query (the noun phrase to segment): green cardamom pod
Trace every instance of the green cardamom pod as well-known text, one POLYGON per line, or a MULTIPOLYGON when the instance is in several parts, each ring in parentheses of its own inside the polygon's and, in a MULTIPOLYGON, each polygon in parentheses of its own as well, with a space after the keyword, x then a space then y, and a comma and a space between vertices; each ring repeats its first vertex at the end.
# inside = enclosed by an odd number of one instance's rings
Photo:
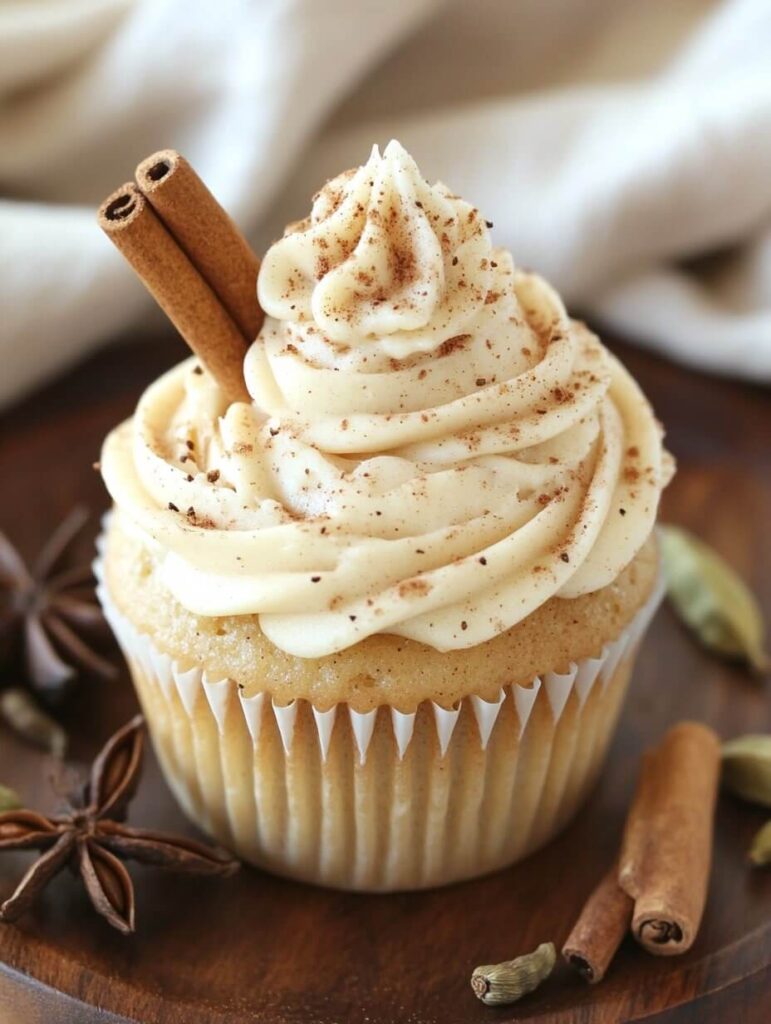
POLYGON ((765 866, 771 864, 771 820, 763 826, 755 836, 751 845, 749 853, 749 858, 752 863, 757 866, 765 866))
POLYGON ((669 598, 679 615, 706 647, 728 657, 741 658, 758 672, 767 671, 771 663, 764 647, 765 628, 761 612, 751 591, 731 567, 709 546, 683 529, 670 526, 660 527, 664 574, 669 598))
POLYGON ((748 734, 726 742, 722 748, 722 781, 726 789, 745 800, 771 807, 771 735, 755 734, 748 734))
POLYGON ((552 972, 556 959, 554 943, 542 943, 534 952, 502 963, 477 967, 473 972, 471 979, 471 986, 478 998, 487 1005, 502 1005, 515 1002, 523 996, 535 990, 552 972))
POLYGON ((0 812, 17 809, 22 806, 21 802, 16 792, 10 788, 0 784, 0 812))
POLYGON ((67 745, 67 735, 61 726, 40 708, 32 696, 27 690, 17 687, 2 690, 0 694, 0 717, 26 741, 43 748, 56 757, 63 758, 67 745))

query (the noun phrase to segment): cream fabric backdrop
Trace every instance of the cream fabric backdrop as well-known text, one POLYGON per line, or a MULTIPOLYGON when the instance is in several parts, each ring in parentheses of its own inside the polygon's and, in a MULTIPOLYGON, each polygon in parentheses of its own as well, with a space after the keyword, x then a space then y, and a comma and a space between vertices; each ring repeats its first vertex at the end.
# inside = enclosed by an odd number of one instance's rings
POLYGON ((95 225, 94 209, 103 196, 130 176, 139 158, 168 145, 184 152, 261 250, 287 220, 305 214, 310 194, 324 177, 366 158, 372 142, 399 136, 431 178, 441 176, 494 219, 496 240, 553 281, 572 306, 614 329, 701 369, 761 380, 771 380, 771 4, 766 0, 474 0, 217 0, 0 0, 0 288, 0 403, 10 401, 106 339, 161 321, 150 300, 95 225))

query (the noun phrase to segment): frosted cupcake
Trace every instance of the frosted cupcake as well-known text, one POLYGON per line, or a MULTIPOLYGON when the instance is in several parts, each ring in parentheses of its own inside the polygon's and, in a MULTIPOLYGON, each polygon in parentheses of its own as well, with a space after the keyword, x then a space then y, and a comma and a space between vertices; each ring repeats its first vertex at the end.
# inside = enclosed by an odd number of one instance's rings
POLYGON ((167 780, 190 817, 248 861, 282 874, 346 889, 391 890, 439 885, 504 867, 538 848, 570 819, 598 776, 627 685, 635 653, 658 597, 658 555, 652 533, 661 491, 671 473, 659 426, 635 382, 586 327, 569 319, 560 298, 539 276, 516 269, 509 252, 494 247, 483 216, 442 184, 428 185, 407 153, 395 142, 329 183, 314 198, 312 212, 267 251, 257 289, 266 319, 243 364, 251 403, 229 403, 194 358, 173 369, 145 391, 134 416, 107 437, 101 467, 115 507, 103 544, 102 599, 124 649, 167 780))

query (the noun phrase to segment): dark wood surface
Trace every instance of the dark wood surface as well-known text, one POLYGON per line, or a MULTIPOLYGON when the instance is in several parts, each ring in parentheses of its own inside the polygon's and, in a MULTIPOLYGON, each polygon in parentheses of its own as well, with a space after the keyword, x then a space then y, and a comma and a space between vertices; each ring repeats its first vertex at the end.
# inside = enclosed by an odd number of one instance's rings
MULTIPOLYGON (((563 941, 583 900, 614 853, 642 747, 658 738, 671 721, 687 716, 712 722, 724 736, 771 729, 768 685, 701 653, 666 608, 657 617, 636 674, 606 773, 589 804, 563 836, 525 863, 489 878, 430 893, 371 897, 345 895, 282 881, 248 869, 230 881, 196 881, 131 867, 137 887, 138 934, 125 940, 93 915, 73 878, 57 878, 38 907, 15 926, 0 926, 0 1024, 68 1024, 127 1020, 153 1024, 271 1022, 278 1024, 470 1024, 519 1020, 551 1024, 598 1024, 636 1020, 670 1024, 758 1023, 771 1020, 771 872, 748 870, 744 856, 751 836, 764 820, 763 812, 722 797, 718 812, 714 868, 706 917, 695 947, 684 958, 653 959, 628 940, 601 986, 590 988, 561 967, 545 987, 515 1007, 493 1010, 476 1001, 467 982, 473 966, 526 952, 542 940, 563 941)), ((771 610, 771 549, 766 536, 771 517, 771 406, 762 390, 698 376, 621 345, 616 347, 656 405, 681 468, 665 499, 665 518, 688 525, 719 548, 746 577, 771 610)), ((107 499, 92 465, 107 428, 131 412, 141 387, 184 352, 180 342, 161 340, 122 345, 103 353, 0 418, 0 524, 30 556, 70 506, 85 500, 96 514, 82 553, 87 554, 107 499)), ((72 735, 72 757, 85 760, 136 705, 125 673, 116 684, 85 680, 61 713, 72 735)), ((0 734, 0 781, 16 787, 30 804, 52 807, 40 756, 3 730, 0 734)), ((189 830, 150 758, 131 819, 134 823, 189 830)), ((8 892, 28 861, 23 854, 0 858, 0 894, 8 892)))

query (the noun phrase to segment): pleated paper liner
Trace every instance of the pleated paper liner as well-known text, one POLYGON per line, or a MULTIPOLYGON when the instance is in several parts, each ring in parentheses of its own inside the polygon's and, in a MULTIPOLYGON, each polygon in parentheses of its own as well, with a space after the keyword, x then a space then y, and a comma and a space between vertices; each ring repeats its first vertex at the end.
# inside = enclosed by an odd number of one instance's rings
POLYGON ((161 651, 116 608, 105 582, 100 557, 95 564, 99 599, 127 660, 164 774, 179 803, 193 821, 248 862, 279 874, 329 886, 370 891, 392 891, 436 886, 494 871, 525 857, 554 836, 573 816, 598 778, 625 693, 637 647, 662 597, 661 583, 624 631, 596 656, 573 664, 565 674, 547 673, 525 685, 504 686, 495 702, 471 696, 449 709, 427 700, 409 715, 387 705, 362 714, 342 702, 323 712, 304 699, 279 707, 267 692, 244 698, 235 679, 212 679, 199 667, 185 667, 161 651))

